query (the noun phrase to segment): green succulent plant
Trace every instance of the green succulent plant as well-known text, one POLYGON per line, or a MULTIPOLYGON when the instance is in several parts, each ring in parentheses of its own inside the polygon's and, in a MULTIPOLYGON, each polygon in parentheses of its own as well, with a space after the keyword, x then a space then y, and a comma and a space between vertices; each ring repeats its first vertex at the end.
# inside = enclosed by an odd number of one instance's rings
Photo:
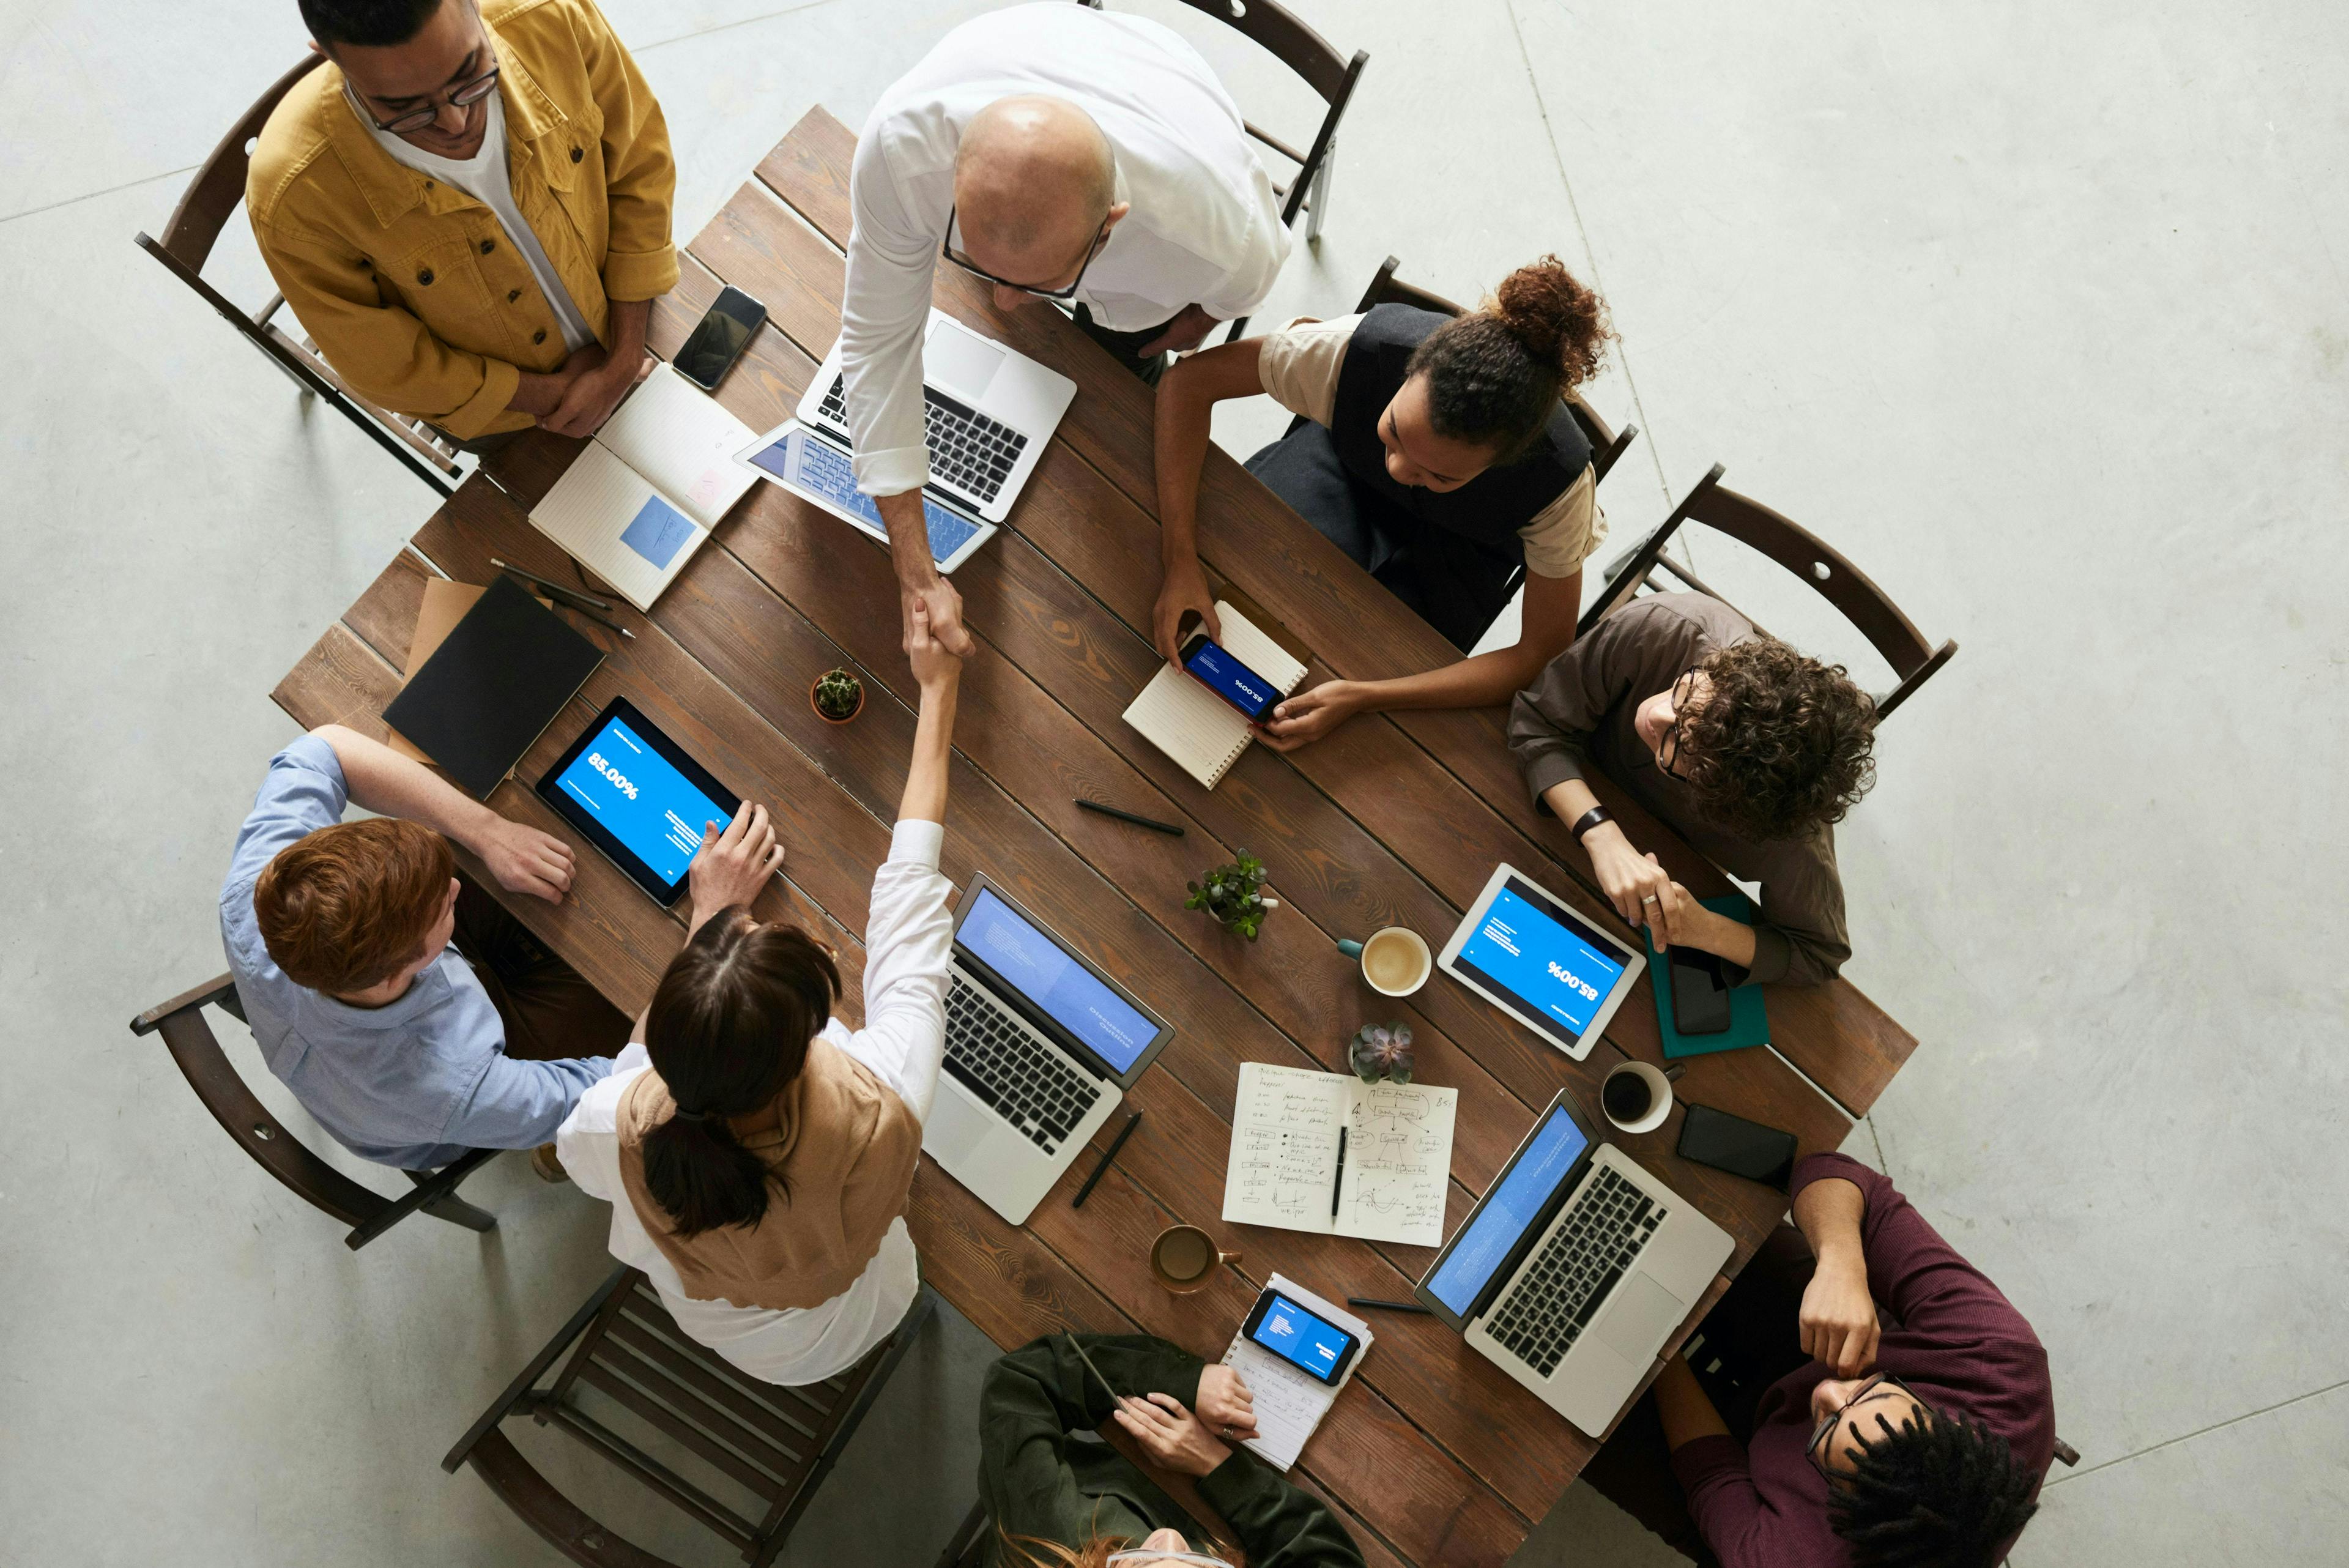
POLYGON ((1411 1083, 1414 1067, 1412 1030, 1397 1021, 1381 1025, 1365 1024, 1359 1029, 1349 1044, 1349 1062, 1354 1072, 1367 1084, 1385 1080, 1403 1085, 1411 1083))
POLYGON ((1278 907, 1278 900, 1266 897, 1262 890, 1268 877, 1262 861, 1241 848, 1235 862, 1205 872, 1205 882, 1186 882, 1189 894, 1185 905, 1185 909, 1205 909, 1224 927, 1250 941, 1256 940, 1265 914, 1278 907))
POLYGON ((857 711, 863 700, 864 691, 861 681, 854 673, 844 669, 834 669, 823 675, 814 687, 813 697, 816 706, 827 717, 837 721, 848 719, 857 711))

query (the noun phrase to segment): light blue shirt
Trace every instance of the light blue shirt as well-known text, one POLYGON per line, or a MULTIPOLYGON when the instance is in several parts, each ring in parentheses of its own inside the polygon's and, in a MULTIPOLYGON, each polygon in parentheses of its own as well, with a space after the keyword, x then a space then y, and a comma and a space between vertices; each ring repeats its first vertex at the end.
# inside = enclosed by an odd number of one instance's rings
POLYGON ((238 836, 220 903, 225 952, 254 1033, 269 1068, 326 1131, 352 1152, 370 1160, 413 1170, 444 1165, 472 1147, 522 1148, 549 1142, 584 1091, 613 1070, 608 1057, 537 1063, 506 1057, 502 1020, 468 963, 450 945, 417 976, 402 997, 381 1008, 357 1008, 291 981, 271 960, 252 903, 254 882, 279 851, 343 817, 347 790, 338 761, 326 742, 306 735, 275 755, 238 836))

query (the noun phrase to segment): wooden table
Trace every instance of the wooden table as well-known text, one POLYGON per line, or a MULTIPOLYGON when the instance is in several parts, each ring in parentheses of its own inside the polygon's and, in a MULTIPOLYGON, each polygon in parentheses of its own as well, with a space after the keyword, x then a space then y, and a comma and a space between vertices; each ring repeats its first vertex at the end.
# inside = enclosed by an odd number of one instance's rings
MULTIPOLYGON (((1005 531, 955 576, 981 650, 964 674, 944 867, 957 883, 983 869, 1175 1024, 1178 1036, 1128 1098, 1146 1119, 1081 1212, 1067 1201, 1092 1153, 1022 1229, 1011 1229, 925 1159, 907 1216, 930 1282, 1003 1346, 1061 1327, 1159 1334, 1212 1359, 1274 1269, 1332 1295, 1406 1296, 1429 1251, 1220 1223, 1225 1165, 1238 1066, 1251 1059, 1344 1072, 1345 1041, 1360 1023, 1402 1017, 1416 1031, 1421 1081, 1460 1090, 1448 1231, 1561 1085, 1591 1108, 1604 1072, 1629 1057, 1661 1060, 1646 981, 1580 1064, 1441 975, 1406 1005, 1371 994, 1334 941, 1399 923, 1442 940, 1500 859, 1522 865, 1600 920, 1613 920, 1561 826, 1533 813, 1493 711, 1361 717, 1291 757, 1253 747, 1216 792, 1205 792, 1118 718, 1159 663, 1146 635, 1158 577, 1149 392, 1054 313, 994 311, 981 286, 941 268, 936 304, 1076 379, 1081 391, 1005 531), (1185 880, 1244 846, 1265 857, 1282 903, 1252 946, 1181 908, 1185 880), (1203 1223, 1245 1254, 1206 1292, 1176 1300, 1151 1282, 1144 1249, 1175 1219, 1203 1223), (1185 825, 1180 840, 1075 810, 1080 794, 1185 825)), ((862 932, 910 750, 914 700, 886 555, 833 517, 763 483, 753 489, 647 617, 620 607, 633 642, 581 623, 612 655, 516 772, 533 781, 610 697, 624 693, 732 786, 775 807, 791 861, 761 910, 818 927, 841 950, 851 998, 861 996, 862 932), (812 675, 840 663, 860 668, 870 691, 864 714, 845 728, 822 724, 805 697, 812 675)), ((1372 1563, 1499 1563, 1574 1478, 1595 1447, 1431 1318, 1392 1315, 1293 1476, 1341 1510, 1372 1563)), ((820 109, 808 114, 689 247, 679 287, 656 307, 653 347, 671 354, 724 283, 764 299, 771 315, 719 395, 754 431, 787 418, 838 331, 852 134, 820 109)), ((569 581, 571 564, 524 520, 579 444, 533 433, 463 485, 273 694, 301 725, 339 722, 380 734, 429 575, 486 583, 492 556, 569 581)), ((1200 503, 1203 557, 1316 650, 1312 679, 1385 677, 1447 662, 1454 652, 1227 457, 1211 450, 1200 503)), ((1846 983, 1769 996, 1779 1046, 1693 1059, 1678 1093, 1797 1131, 1806 1152, 1835 1148, 1912 1049, 1913 1040, 1846 983)), ((514 911, 626 1012, 643 1006, 683 929, 593 852, 562 907, 516 898, 514 911)), ((1784 1213, 1776 1194, 1675 1158, 1680 1110, 1661 1130, 1617 1141, 1731 1231, 1736 1272, 1784 1213)), ((1603 789, 1633 836, 1702 894, 1725 888, 1717 872, 1603 789)), ((491 799, 502 814, 572 837, 523 784, 509 779, 491 799)))

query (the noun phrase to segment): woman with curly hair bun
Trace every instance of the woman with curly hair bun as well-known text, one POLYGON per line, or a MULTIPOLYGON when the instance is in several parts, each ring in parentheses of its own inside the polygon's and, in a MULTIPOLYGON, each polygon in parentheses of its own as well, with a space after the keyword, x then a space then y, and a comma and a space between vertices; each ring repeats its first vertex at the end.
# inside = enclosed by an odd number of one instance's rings
POLYGON ((1154 640, 1173 659, 1192 617, 1218 635, 1218 616, 1196 552, 1196 498, 1215 403, 1265 393, 1299 417, 1290 433, 1248 460, 1249 470, 1465 655, 1507 603, 1521 568, 1525 589, 1522 634, 1515 645, 1393 680, 1327 682, 1284 701, 1261 731, 1269 744, 1285 751, 1318 739, 1355 711, 1499 705, 1574 639, 1583 563, 1604 538, 1588 441, 1561 399, 1595 373, 1611 336, 1603 302, 1551 255, 1511 272, 1483 308, 1456 317, 1394 303, 1330 321, 1299 320, 1267 337, 1221 346, 1181 361, 1158 385, 1156 457, 1164 575, 1154 611, 1154 640))
POLYGON ((1640 597, 1608 616, 1514 700, 1509 739, 1537 806, 1567 823, 1589 857, 1601 888, 1625 919, 1648 926, 1658 949, 1675 944, 1716 954, 1739 971, 1731 980, 1817 984, 1834 977, 1851 952, 1831 830, 1873 784, 1874 702, 1847 674, 1762 634, 1728 605, 1697 593, 1640 597), (1750 927, 1704 909, 1601 808, 1585 779, 1595 766, 1733 877, 1761 883, 1759 920, 1750 927))

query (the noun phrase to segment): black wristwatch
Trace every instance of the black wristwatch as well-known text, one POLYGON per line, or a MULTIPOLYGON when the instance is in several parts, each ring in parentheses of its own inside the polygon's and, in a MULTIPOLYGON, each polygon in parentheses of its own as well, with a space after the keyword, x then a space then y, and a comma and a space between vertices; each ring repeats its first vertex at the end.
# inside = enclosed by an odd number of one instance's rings
POLYGON ((1611 815, 1603 805, 1595 805, 1577 819, 1570 828, 1570 835, 1579 845, 1588 832, 1600 825, 1613 820, 1611 815))

